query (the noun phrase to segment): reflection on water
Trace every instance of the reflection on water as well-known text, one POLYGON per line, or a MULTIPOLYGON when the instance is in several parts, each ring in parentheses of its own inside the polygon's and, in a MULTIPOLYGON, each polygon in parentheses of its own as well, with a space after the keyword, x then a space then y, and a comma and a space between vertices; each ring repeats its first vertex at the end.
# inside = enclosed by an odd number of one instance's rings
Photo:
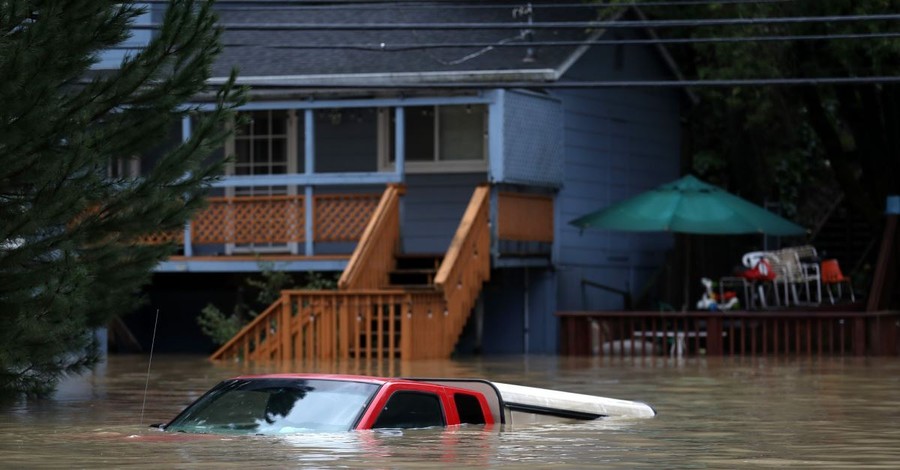
POLYGON ((212 364, 199 357, 154 357, 142 424, 141 413, 147 369, 147 358, 114 356, 94 373, 66 382, 54 400, 18 404, 0 411, 0 467, 59 468, 110 466, 143 466, 148 468, 294 466, 368 468, 514 467, 684 467, 718 468, 799 466, 896 468, 900 452, 900 362, 894 359, 764 360, 670 360, 610 362, 594 358, 523 357, 429 361, 378 366, 359 362, 250 366, 212 364), (286 371, 354 373, 377 375, 480 377, 505 382, 644 401, 654 406, 660 415, 653 419, 600 420, 586 423, 484 430, 476 425, 457 429, 360 432, 269 437, 192 436, 161 433, 146 425, 166 421, 221 379, 240 374, 286 371))

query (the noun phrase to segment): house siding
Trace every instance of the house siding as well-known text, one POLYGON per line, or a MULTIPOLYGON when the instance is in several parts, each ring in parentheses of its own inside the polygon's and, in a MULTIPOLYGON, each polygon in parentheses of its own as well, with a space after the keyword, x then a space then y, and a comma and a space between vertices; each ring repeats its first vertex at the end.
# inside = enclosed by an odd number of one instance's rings
POLYGON ((486 173, 456 173, 454 174, 412 174, 407 176, 407 189, 402 206, 402 228, 401 232, 403 253, 444 253, 448 248, 476 186, 486 181, 486 173))
MULTIPOLYGON (((624 307, 623 295, 583 285, 584 279, 635 294, 644 287, 652 273, 656 271, 673 245, 672 237, 668 234, 615 232, 589 228, 582 231, 568 224, 571 220, 635 195, 678 177, 680 162, 680 103, 683 91, 670 89, 609 88, 602 89, 558 91, 552 94, 563 102, 565 135, 565 184, 557 198, 557 231, 556 310, 603 309, 619 309, 624 307)), ((663 64, 657 51, 650 47, 618 46, 607 48, 595 48, 584 55, 564 76, 564 80, 630 80, 672 79, 671 72, 663 64)))
POLYGON ((503 137, 504 147, 501 155, 492 155, 492 158, 502 158, 500 174, 494 176, 495 182, 524 184, 537 186, 558 187, 562 185, 564 180, 563 149, 563 111, 560 101, 555 97, 528 92, 514 91, 506 93, 503 99, 503 137))

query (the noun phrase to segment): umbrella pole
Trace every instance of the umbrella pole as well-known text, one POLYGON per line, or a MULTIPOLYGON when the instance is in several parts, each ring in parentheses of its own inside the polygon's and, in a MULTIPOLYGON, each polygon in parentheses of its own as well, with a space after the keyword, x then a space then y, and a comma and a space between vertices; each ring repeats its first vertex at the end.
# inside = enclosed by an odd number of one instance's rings
POLYGON ((685 234, 683 237, 685 245, 684 271, 683 290, 683 298, 682 311, 687 312, 690 299, 689 295, 690 285, 690 260, 691 262, 690 253, 691 244, 690 235, 685 234))

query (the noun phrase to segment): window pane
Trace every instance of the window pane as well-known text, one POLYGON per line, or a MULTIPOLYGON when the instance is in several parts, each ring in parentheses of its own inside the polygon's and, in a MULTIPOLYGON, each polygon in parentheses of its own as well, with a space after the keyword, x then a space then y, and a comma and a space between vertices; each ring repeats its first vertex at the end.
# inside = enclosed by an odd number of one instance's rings
POLYGON ((278 164, 286 164, 287 160, 287 144, 286 139, 282 138, 276 138, 272 140, 272 151, 271 162, 278 164))
POLYGON ((435 395, 429 393, 405 391, 400 391, 392 395, 374 424, 372 428, 416 428, 440 426, 444 425, 443 413, 439 398, 435 395))
POLYGON ((252 130, 254 135, 261 135, 263 136, 269 133, 269 111, 258 111, 251 114, 252 122, 252 130))
POLYGON ((286 111, 272 111, 272 126, 271 133, 274 135, 285 135, 287 131, 287 120, 288 120, 286 111))
POLYGON ((434 107, 412 107, 406 108, 405 117, 405 159, 408 161, 434 161, 434 107))
POLYGON ((244 139, 235 139, 235 159, 236 163, 245 163, 251 161, 250 150, 250 144, 248 140, 244 139))
POLYGON ((378 144, 378 125, 376 108, 348 108, 344 109, 323 109, 315 111, 315 172, 342 172, 373 171, 377 170, 378 144))
POLYGON ((439 108, 440 115, 439 124, 440 122, 439 136, 440 148, 439 155, 441 160, 482 160, 484 148, 484 111, 482 106, 464 105, 466 106, 445 106, 439 108))
POLYGON ((485 419, 479 401, 474 395, 462 394, 454 394, 454 399, 459 416, 460 422, 462 424, 466 423, 471 424, 485 424, 485 419))

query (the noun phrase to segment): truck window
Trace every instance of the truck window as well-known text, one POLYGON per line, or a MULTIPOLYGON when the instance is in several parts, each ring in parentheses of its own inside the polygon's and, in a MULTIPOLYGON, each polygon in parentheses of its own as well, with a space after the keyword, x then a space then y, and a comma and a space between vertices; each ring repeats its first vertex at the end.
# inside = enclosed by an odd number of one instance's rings
POLYGON ((429 393, 410 391, 398 391, 391 396, 375 422, 372 428, 416 428, 440 426, 444 427, 445 423, 439 396, 429 393))
POLYGON ((456 393, 454 397, 455 404, 459 415, 460 424, 468 423, 469 424, 485 424, 485 420, 480 403, 475 395, 456 393))

